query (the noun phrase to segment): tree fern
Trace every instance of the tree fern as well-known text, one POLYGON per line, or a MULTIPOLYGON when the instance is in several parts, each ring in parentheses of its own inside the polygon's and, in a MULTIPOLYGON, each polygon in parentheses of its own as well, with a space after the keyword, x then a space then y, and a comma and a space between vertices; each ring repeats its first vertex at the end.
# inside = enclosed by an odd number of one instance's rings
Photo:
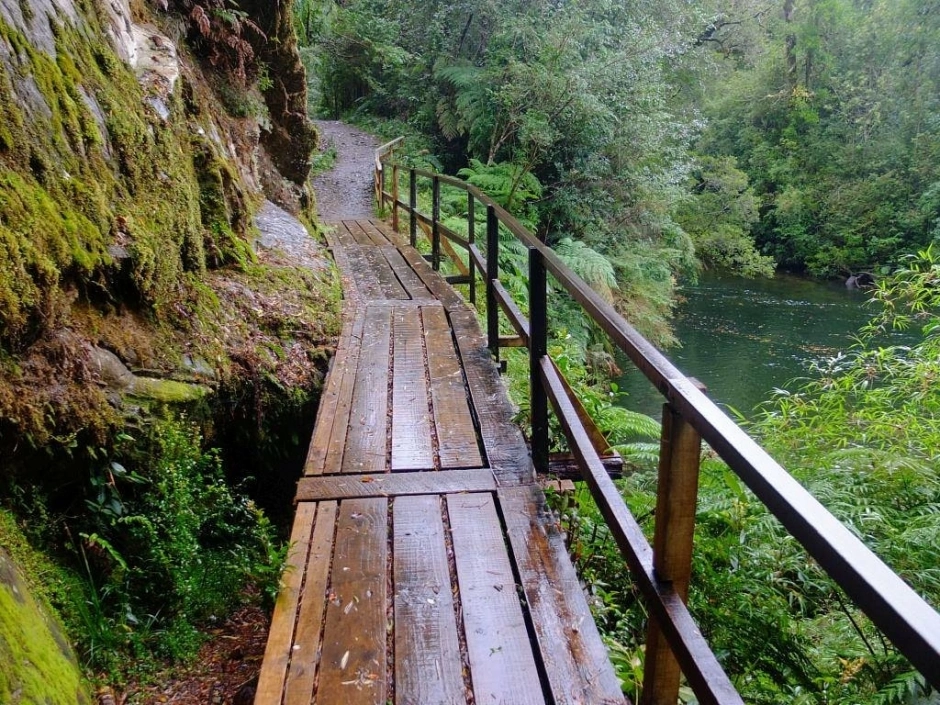
POLYGON ((615 270, 611 261, 604 255, 580 241, 565 237, 554 245, 555 252, 564 262, 603 298, 609 302, 613 302, 614 292, 618 288, 615 270))
POLYGON ((440 63, 434 68, 434 77, 451 89, 450 93, 444 92, 438 101, 436 110, 439 126, 444 137, 450 140, 469 133, 485 116, 487 106, 485 87, 486 81, 483 70, 469 63, 448 64, 440 63))
POLYGON ((476 159, 470 159, 470 166, 462 169, 457 173, 469 183, 478 187, 503 207, 514 213, 514 206, 542 196, 542 185, 532 173, 523 167, 512 162, 502 162, 494 164, 486 164, 476 159))

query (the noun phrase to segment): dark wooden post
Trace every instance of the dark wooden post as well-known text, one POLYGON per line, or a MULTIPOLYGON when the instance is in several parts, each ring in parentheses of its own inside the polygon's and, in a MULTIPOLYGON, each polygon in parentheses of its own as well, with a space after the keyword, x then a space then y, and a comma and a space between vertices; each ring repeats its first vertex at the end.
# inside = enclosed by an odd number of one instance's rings
POLYGON ((434 176, 432 186, 432 198, 433 202, 432 209, 432 267, 436 272, 440 267, 440 232, 439 228, 440 210, 440 184, 439 177, 434 176))
MULTIPOLYGON (((683 601, 687 601, 691 564, 701 450, 700 434, 668 403, 663 406, 662 429, 653 551, 654 570, 658 580, 670 583, 683 601)), ((681 670, 659 626, 652 619, 649 624, 646 648, 643 691, 641 705, 675 705, 678 699, 681 670)))
POLYGON ((399 203, 399 169, 396 163, 392 167, 392 227, 396 234, 399 230, 399 203))
POLYGON ((499 361, 499 329, 498 306, 496 298, 494 283, 498 280, 499 272, 498 256, 499 240, 499 225, 493 205, 487 205, 487 270, 486 291, 488 347, 495 359, 499 361))
MULTIPOLYGON (((471 247, 475 244, 475 200, 472 193, 468 190, 468 242, 471 247)), ((475 280, 476 266, 474 258, 468 247, 468 261, 469 289, 469 300, 471 305, 475 305, 476 301, 476 287, 475 280)))
POLYGON ((416 207, 417 203, 416 176, 415 167, 410 169, 409 194, 409 240, 411 247, 416 247, 417 235, 416 207))
POLYGON ((541 384, 540 360, 547 354, 547 328, 546 271, 541 251, 534 247, 528 249, 529 269, 529 313, 530 325, 529 358, 531 433, 531 451, 533 464, 537 472, 547 472, 549 455, 548 403, 546 392, 541 384))

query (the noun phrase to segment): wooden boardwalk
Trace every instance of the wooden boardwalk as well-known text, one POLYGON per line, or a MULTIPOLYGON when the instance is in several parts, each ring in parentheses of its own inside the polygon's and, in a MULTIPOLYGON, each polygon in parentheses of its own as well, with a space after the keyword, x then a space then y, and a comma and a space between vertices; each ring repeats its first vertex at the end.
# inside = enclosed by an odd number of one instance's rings
POLYGON ((331 237, 335 259, 344 274, 347 301, 343 333, 325 389, 297 499, 288 568, 275 609, 255 701, 256 705, 332 704, 600 704, 625 702, 563 543, 535 480, 524 439, 512 420, 512 409, 472 310, 425 260, 379 220, 336 223, 331 237))

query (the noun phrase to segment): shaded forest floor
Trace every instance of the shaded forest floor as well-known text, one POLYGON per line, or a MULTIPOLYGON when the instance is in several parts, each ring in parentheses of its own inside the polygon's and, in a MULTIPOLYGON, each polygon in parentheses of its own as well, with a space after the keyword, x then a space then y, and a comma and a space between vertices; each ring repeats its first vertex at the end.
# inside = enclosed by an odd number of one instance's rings
POLYGON ((260 607, 252 605, 241 608, 231 615, 217 628, 210 631, 209 639, 202 647, 194 663, 189 666, 156 676, 153 685, 144 686, 132 683, 119 695, 115 695, 115 705, 129 704, 214 705, 251 705, 254 698, 254 686, 260 667, 266 643, 270 618, 260 607))

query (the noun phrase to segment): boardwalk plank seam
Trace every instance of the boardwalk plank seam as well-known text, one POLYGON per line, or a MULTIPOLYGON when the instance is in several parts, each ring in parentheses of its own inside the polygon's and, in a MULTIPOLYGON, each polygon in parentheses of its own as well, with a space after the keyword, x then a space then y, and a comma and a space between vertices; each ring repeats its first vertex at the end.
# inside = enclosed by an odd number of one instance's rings
POLYGON ((310 702, 318 669, 318 656, 323 637, 326 607, 326 589, 332 564, 332 555, 335 542, 336 520, 338 506, 336 502, 325 502, 318 504, 317 514, 310 542, 308 558, 304 566, 305 573, 301 595, 290 665, 285 686, 285 705, 304 705, 310 702))

